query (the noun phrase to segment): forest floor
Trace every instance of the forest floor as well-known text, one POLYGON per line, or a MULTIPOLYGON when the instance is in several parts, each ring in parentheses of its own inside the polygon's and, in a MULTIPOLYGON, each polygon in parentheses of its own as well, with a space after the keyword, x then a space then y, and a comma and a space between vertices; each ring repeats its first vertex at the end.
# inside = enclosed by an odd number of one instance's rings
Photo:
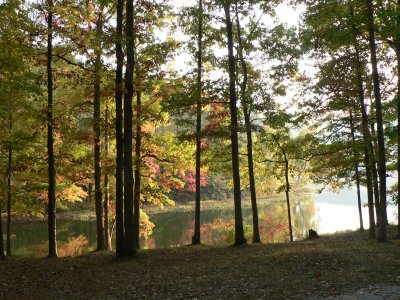
MULTIPOLYGON (((366 232, 352 232, 320 237, 318 240, 276 244, 253 244, 237 247, 187 246, 176 248, 148 250, 140 250, 135 258, 127 259, 116 259, 113 252, 98 252, 83 256, 52 259, 12 258, 0 263, 0 299, 196 299, 337 299, 400 299, 400 240, 392 240, 387 243, 380 243, 366 238, 366 232)), ((392 226, 390 235, 395 234, 392 226)))

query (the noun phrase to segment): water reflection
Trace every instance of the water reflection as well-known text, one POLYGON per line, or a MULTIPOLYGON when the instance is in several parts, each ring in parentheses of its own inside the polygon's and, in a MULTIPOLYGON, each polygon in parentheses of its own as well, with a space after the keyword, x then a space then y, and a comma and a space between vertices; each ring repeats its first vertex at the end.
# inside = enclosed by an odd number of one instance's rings
MULTIPOLYGON (((296 203, 292 205, 293 230, 295 239, 301 239, 307 235, 308 229, 312 228, 321 233, 327 233, 349 229, 357 229, 359 225, 356 201, 353 197, 345 204, 339 204, 327 197, 303 203, 296 203)), ((189 244, 193 235, 194 221, 192 212, 167 212, 151 216, 151 220, 155 225, 152 235, 148 239, 140 241, 143 248, 155 248, 176 246, 189 244)), ((96 248, 96 226, 95 221, 59 221, 57 231, 58 247, 60 256, 73 256, 92 251, 96 248)), ((22 256, 43 257, 47 255, 47 224, 43 222, 32 222, 23 224, 13 224, 12 229, 12 251, 14 255, 22 256)), ((233 207, 225 210, 203 211, 201 217, 201 226, 202 242, 208 244, 228 244, 233 243, 234 235, 234 213, 233 207)), ((270 243, 289 241, 286 202, 261 204, 259 210, 260 236, 263 242, 270 243)), ((252 227, 252 213, 251 208, 245 208, 243 212, 244 224, 246 237, 251 241, 252 227)), ((388 207, 389 222, 395 222, 395 207, 388 207)), ((368 213, 365 207, 363 211, 365 227, 368 228, 368 213)), ((340 193, 337 197, 341 197, 340 193)))
MULTIPOLYGON (((95 222, 89 221, 61 221, 57 223, 57 228, 58 252, 60 256, 77 256, 95 249, 96 235, 96 226, 95 222)), ((41 257, 45 257, 48 253, 47 226, 47 222, 28 222, 30 223, 13 224, 12 229, 12 236, 14 237, 11 244, 12 254, 18 256, 41 257)))
MULTIPOLYGON (((57 247, 58 255, 62 257, 67 256, 77 256, 81 255, 89 250, 87 246, 89 242, 85 235, 82 234, 77 237, 69 237, 67 242, 58 241, 57 247)), ((48 253, 48 241, 41 242, 43 243, 33 245, 30 247, 31 251, 31 256, 40 258, 46 256, 48 253)))
MULTIPOLYGON (((151 220, 155 225, 152 235, 146 240, 142 239, 141 244, 143 248, 155 248, 176 246, 189 244, 193 235, 194 221, 192 212, 167 212, 152 216, 151 220)), ((57 227, 58 252, 60 256, 74 256, 93 251, 96 246, 96 226, 95 221, 75 221, 59 221, 57 227)), ((12 254, 19 256, 42 257, 47 256, 47 224, 43 222, 29 222, 31 223, 13 224, 12 229, 12 254)), ((232 209, 226 210, 206 211, 202 212, 201 227, 202 241, 207 244, 228 244, 233 242, 234 234, 234 215, 232 209)), ((263 242, 281 242, 289 240, 288 232, 287 213, 285 203, 275 203, 262 206, 259 210, 260 234, 263 242)), ((302 238, 309 228, 317 226, 312 221, 316 206, 312 203, 304 205, 296 205, 292 207, 294 223, 294 233, 296 238, 302 238)), ((246 237, 251 241, 252 219, 251 208, 243 210, 246 237)))

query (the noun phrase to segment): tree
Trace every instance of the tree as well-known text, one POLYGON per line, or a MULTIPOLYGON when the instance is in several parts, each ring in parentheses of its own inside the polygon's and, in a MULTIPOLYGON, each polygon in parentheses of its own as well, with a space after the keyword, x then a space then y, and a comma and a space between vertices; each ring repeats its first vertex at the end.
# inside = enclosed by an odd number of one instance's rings
MULTIPOLYGON (((369 238, 375 238, 375 221, 373 207, 373 190, 376 191, 376 185, 373 189, 373 172, 372 168, 373 162, 373 148, 368 123, 369 125, 368 117, 365 105, 365 100, 363 80, 363 69, 360 52, 360 46, 357 38, 359 34, 355 23, 354 14, 354 9, 352 5, 350 5, 350 24, 352 41, 355 57, 354 56, 355 74, 355 78, 358 104, 362 119, 361 121, 364 146, 364 161, 366 172, 367 195, 368 199, 369 217, 369 238)), ((378 201, 376 197, 374 201, 378 201)))
POLYGON ((400 238, 400 187, 399 183, 400 179, 400 30, 400 1, 388 1, 387 3, 379 2, 379 8, 377 11, 377 16, 380 24, 379 33, 382 39, 389 44, 390 47, 394 50, 396 57, 396 68, 395 73, 397 77, 396 96, 395 98, 397 115, 397 173, 398 181, 397 188, 397 192, 398 216, 399 216, 398 223, 398 229, 397 238, 400 238))
POLYGON ((201 145, 202 113, 202 54, 203 20, 203 1, 199 0, 198 15, 198 35, 197 70, 197 92, 196 115, 196 179, 195 202, 195 219, 194 234, 192 238, 192 244, 201 244, 200 227, 200 212, 201 190, 201 145))
POLYGON ((291 180, 295 176, 291 175, 295 172, 300 174, 305 172, 306 162, 310 160, 315 156, 320 154, 310 151, 311 148, 315 152, 315 139, 311 137, 311 134, 305 134, 301 133, 296 137, 291 137, 289 129, 284 124, 291 120, 292 116, 284 114, 283 114, 270 124, 277 127, 275 128, 266 128, 262 140, 264 149, 268 149, 267 156, 263 161, 270 164, 275 164, 272 173, 283 183, 277 190, 278 193, 284 191, 286 200, 287 210, 287 215, 289 235, 290 241, 293 242, 294 238, 292 221, 290 193, 291 188, 291 180), (282 171, 281 165, 285 165, 282 171))
POLYGON ((225 18, 227 34, 228 47, 229 83, 229 88, 230 102, 229 104, 231 117, 230 128, 231 133, 232 165, 234 188, 234 199, 235 221, 235 245, 240 245, 248 243, 244 235, 241 201, 240 172, 239 167, 239 159, 238 128, 237 105, 236 84, 235 63, 233 39, 233 25, 231 20, 230 11, 231 6, 230 1, 223 3, 225 14, 225 18))
MULTIPOLYGON (((79 68, 82 73, 82 77, 91 82, 93 86, 93 118, 91 121, 93 128, 93 138, 89 142, 90 146, 93 146, 94 154, 93 160, 94 172, 94 182, 89 182, 89 186, 94 183, 94 200, 96 209, 97 239, 97 251, 106 249, 106 239, 105 226, 108 221, 104 219, 105 217, 104 209, 109 206, 103 203, 102 195, 103 193, 101 182, 102 173, 101 150, 102 141, 101 140, 102 126, 101 121, 101 105, 102 99, 106 93, 101 84, 108 70, 102 60, 110 45, 110 39, 107 35, 107 23, 110 13, 107 9, 106 3, 94 1, 84 2, 77 0, 70 3, 60 3, 58 9, 62 12, 68 12, 69 16, 57 21, 57 26, 64 43, 55 49, 55 56, 66 63, 79 68), (76 53, 71 54, 72 50, 76 53)), ((64 82, 64 86, 72 83, 64 82)), ((89 194, 92 188, 88 188, 89 194)), ((78 97, 83 96, 79 93, 78 97)))
POLYGON ((285 169, 285 192, 287 205, 288 221, 290 240, 292 243, 293 241, 293 237, 292 222, 290 204, 290 191, 289 170, 289 161, 285 148, 280 144, 279 139, 277 136, 273 135, 273 138, 278 147, 282 153, 284 159, 285 169))
MULTIPOLYGON (((134 81, 134 87, 136 98, 135 113, 134 117, 136 128, 135 136, 134 179, 134 216, 136 247, 140 248, 139 237, 148 234, 148 230, 154 226, 149 220, 148 216, 140 209, 142 202, 152 199, 158 202, 158 197, 148 197, 152 193, 157 194, 156 189, 148 189, 149 180, 152 176, 146 170, 151 172, 149 166, 155 162, 150 163, 150 155, 160 160, 164 171, 168 169, 163 163, 164 157, 159 156, 159 152, 164 145, 158 144, 156 140, 151 138, 156 134, 152 130, 164 125, 164 118, 168 116, 166 112, 159 110, 161 101, 167 97, 169 93, 165 87, 168 83, 168 72, 162 69, 178 47, 174 38, 169 35, 163 38, 153 35, 158 30, 164 30, 168 28, 168 20, 171 16, 170 11, 170 6, 158 3, 152 0, 139 1, 135 6, 134 49, 135 54, 134 81), (164 91, 162 96, 160 90, 164 91)), ((164 203, 170 201, 165 193, 163 196, 166 201, 160 201, 164 203)), ((156 186, 159 187, 162 182, 157 182, 156 186)), ((168 187, 163 189, 167 191, 168 187)))
MULTIPOLYGON (((109 218, 110 195, 109 190, 110 192, 109 178, 108 169, 104 173, 104 203, 103 201, 104 209, 104 229, 106 248, 107 250, 111 250, 112 246, 109 224, 110 216, 109 218)), ((109 141, 109 113, 110 115, 108 100, 106 103, 105 115, 104 138, 104 153, 105 159, 108 163, 109 153, 109 146, 110 148, 109 141)))
POLYGON ((359 215, 360 231, 364 231, 363 221, 362 210, 362 206, 360 190, 360 179, 359 168, 359 164, 356 158, 357 156, 356 144, 355 129, 354 122, 352 109, 350 107, 349 111, 349 115, 351 132, 351 137, 353 145, 353 148, 355 160, 354 166, 355 170, 355 177, 356 181, 357 197, 358 209, 359 215))
POLYGON ((101 40, 103 28, 103 7, 100 6, 97 13, 96 30, 94 53, 95 57, 94 68, 94 95, 93 99, 94 111, 93 120, 94 142, 94 165, 95 197, 96 215, 97 235, 97 251, 104 250, 106 246, 103 213, 103 202, 101 180, 102 173, 101 170, 101 103, 100 96, 101 88, 100 84, 101 76, 100 78, 101 64, 101 53, 102 45, 101 40))
POLYGON ((386 228, 387 224, 386 203, 386 160, 385 145, 383 125, 382 107, 381 98, 380 83, 377 62, 376 47, 374 23, 374 9, 372 0, 366 0, 368 20, 367 24, 368 26, 368 33, 372 70, 372 75, 374 87, 375 105, 378 139, 378 167, 380 199, 379 198, 380 205, 378 231, 378 242, 387 242, 387 235, 386 228))
POLYGON ((135 233, 134 233, 136 244, 137 249, 140 247, 140 243, 139 239, 140 235, 140 207, 141 185, 141 161, 142 127, 142 92, 138 89, 136 92, 136 124, 135 147, 135 156, 134 189, 134 213, 135 233))
POLYGON ((115 175, 116 179, 116 191, 115 195, 116 207, 116 256, 120 257, 124 255, 124 206, 123 177, 124 155, 123 117, 123 104, 122 100, 124 91, 123 80, 123 71, 124 53, 122 47, 123 12, 124 6, 124 0, 117 0, 116 33, 116 63, 117 63, 115 80, 116 88, 116 118, 115 122, 116 140, 116 171, 115 175))
POLYGON ((127 62, 125 76, 124 112, 124 228, 125 232, 124 241, 124 255, 130 256, 136 253, 136 244, 135 231, 133 193, 134 180, 133 175, 133 149, 132 145, 133 133, 133 96, 134 92, 133 87, 134 63, 134 11, 133 0, 126 0, 126 56, 127 62))
MULTIPOLYGON (((8 149, 8 156, 7 177, 7 225, 6 246, 6 255, 11 257, 11 203, 11 193, 12 193, 11 189, 12 167, 13 169, 12 160, 13 154, 13 150, 10 146, 8 149)), ((9 127, 10 133, 11 135, 12 125, 12 114, 10 110, 9 115, 9 127)))
POLYGON ((400 25, 400 0, 397 1, 396 10, 397 15, 396 22, 397 28, 396 32, 395 47, 396 51, 397 67, 397 95, 396 99, 397 105, 397 177, 398 181, 397 186, 397 195, 398 217, 397 234, 397 238, 400 239, 400 31, 399 33, 400 25))
POLYGON ((57 257, 56 228, 56 223, 55 208, 56 202, 55 193, 56 183, 55 179, 56 175, 55 170, 54 147, 53 128, 53 85, 52 62, 53 47, 52 43, 53 37, 53 13, 54 7, 53 0, 48 0, 48 4, 47 27, 48 31, 47 38, 47 90, 48 94, 47 115, 47 138, 48 160, 48 178, 49 182, 48 189, 48 227, 49 249, 48 258, 57 257))
POLYGON ((242 81, 243 82, 239 83, 241 94, 241 101, 243 112, 245 124, 245 128, 247 141, 246 145, 247 147, 247 164, 249 176, 250 192, 251 202, 252 206, 253 224, 253 243, 257 243, 261 242, 260 238, 259 227, 258 214, 257 201, 255 181, 254 169, 253 154, 253 149, 252 128, 250 116, 251 112, 250 106, 251 106, 250 100, 247 94, 248 74, 248 70, 247 63, 244 56, 243 41, 241 32, 241 28, 239 15, 237 3, 235 7, 236 17, 237 32, 238 48, 238 55, 241 66, 242 72, 242 81))

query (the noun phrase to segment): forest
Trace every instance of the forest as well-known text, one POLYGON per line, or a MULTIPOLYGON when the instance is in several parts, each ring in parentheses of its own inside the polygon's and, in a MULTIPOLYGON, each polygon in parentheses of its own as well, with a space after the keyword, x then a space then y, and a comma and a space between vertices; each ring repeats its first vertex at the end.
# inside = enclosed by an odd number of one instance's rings
POLYGON ((364 231, 363 218, 368 220, 367 239, 385 243, 400 235, 399 149, 400 83, 400 1, 364 0, 196 0, 114 0, 0 0, 0 238, 0 260, 11 257, 12 229, 13 223, 34 219, 46 220, 47 228, 46 249, 48 258, 58 258, 57 216, 66 211, 78 211, 88 207, 94 211, 96 223, 96 251, 111 250, 117 258, 146 256, 142 241, 152 233, 154 225, 146 207, 166 209, 180 203, 189 204, 195 221, 191 224, 191 245, 204 245, 203 235, 210 229, 201 223, 203 200, 233 201, 232 243, 236 246, 265 241, 259 218, 259 200, 279 196, 286 207, 284 223, 271 228, 283 227, 290 242, 295 241, 291 208, 304 192, 313 188, 336 190, 351 186, 357 189, 359 229, 364 231), (388 234, 388 205, 397 206, 397 221, 394 235, 388 234), (244 199, 248 199, 251 210, 251 225, 244 222, 242 208, 244 199), (366 189, 368 214, 363 216, 361 192, 366 189))
POLYGON ((361 297, 371 294, 390 299, 399 297, 400 194, 398 180, 400 172, 400 1, 387 0, 76 0, 0 0, 0 299, 92 299, 96 298, 147 299, 186 298, 315 299, 336 295, 361 297), (327 198, 327 191, 338 192, 339 203, 354 205, 354 213, 347 214, 346 206, 322 206, 314 203, 315 194, 327 198), (330 231, 318 225, 323 207, 332 224, 353 220, 357 231, 334 233, 348 227, 335 227, 330 231), (22 239, 36 240, 30 250, 20 244, 22 239), (350 199, 341 196, 344 189, 355 190, 350 199))

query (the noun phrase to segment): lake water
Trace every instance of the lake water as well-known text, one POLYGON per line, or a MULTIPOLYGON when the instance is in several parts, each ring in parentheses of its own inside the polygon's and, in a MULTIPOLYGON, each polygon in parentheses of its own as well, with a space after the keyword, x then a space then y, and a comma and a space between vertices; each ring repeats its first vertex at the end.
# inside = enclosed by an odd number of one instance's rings
MULTIPOLYGON (((315 196, 313 201, 302 203, 295 200, 291 208, 293 223, 293 230, 295 239, 301 239, 307 235, 308 229, 312 228, 321 233, 328 233, 359 228, 359 224, 356 193, 351 190, 344 190, 338 194, 327 192, 315 196)), ((142 239, 141 248, 157 248, 190 244, 194 224, 193 219, 193 212, 167 212, 150 216, 151 220, 155 225, 152 235, 147 240, 142 239)), ((57 238, 59 242, 59 256, 79 255, 94 250, 96 243, 96 227, 94 221, 59 221, 57 231, 57 238)), ((13 224, 12 229, 12 254, 20 256, 44 257, 47 253, 47 224, 43 222, 31 222, 22 224, 13 224)), ((287 208, 284 202, 266 204, 259 206, 260 234, 263 242, 280 242, 289 241, 287 221, 287 208)), ((201 219, 202 242, 208 244, 228 244, 233 242, 233 220, 234 216, 233 209, 202 212, 201 219)), ((250 242, 251 238, 251 227, 252 221, 250 208, 245 208, 243 212, 246 233, 250 242)), ((388 206, 388 216, 390 224, 396 222, 396 207, 388 206)), ((368 229, 368 212, 366 207, 363 208, 364 227, 368 229)), ((365 192, 362 197, 366 199, 365 192)))

